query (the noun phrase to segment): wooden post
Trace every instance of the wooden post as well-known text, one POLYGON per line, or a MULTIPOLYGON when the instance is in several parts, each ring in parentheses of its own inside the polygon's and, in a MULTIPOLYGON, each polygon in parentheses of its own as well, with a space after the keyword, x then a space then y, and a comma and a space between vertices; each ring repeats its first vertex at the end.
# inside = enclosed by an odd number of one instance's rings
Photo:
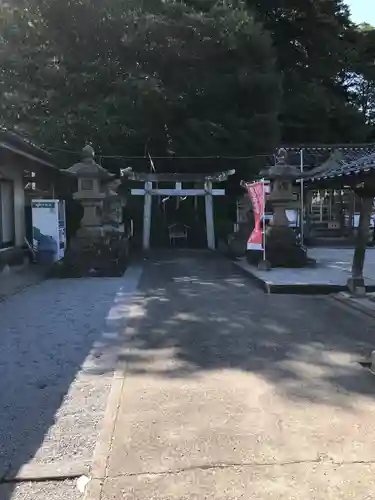
POLYGON ((205 185, 206 192, 205 199, 206 224, 207 244, 209 249, 214 250, 215 248, 215 236, 214 227, 213 208, 212 185, 212 181, 207 181, 205 185))
MULTIPOLYGON (((195 196, 194 199, 194 212, 196 221, 200 220, 199 219, 199 205, 198 196, 195 196)), ((193 187, 195 188, 199 187, 199 185, 195 183, 194 183, 193 187)))
POLYGON ((345 234, 345 222, 344 207, 343 192, 341 188, 338 192, 339 202, 339 212, 340 232, 340 236, 344 236, 345 234))
MULTIPOLYGON (((182 183, 180 182, 176 182, 175 185, 175 189, 178 190, 182 190, 182 183)), ((180 206, 180 197, 177 197, 176 200, 176 210, 178 210, 180 206)))
POLYGON ((353 190, 350 190, 349 193, 349 233, 351 237, 354 235, 355 231, 354 219, 355 213, 356 195, 353 190))
POLYGON ((152 188, 152 182, 145 182, 144 188, 145 192, 144 197, 144 210, 143 233, 143 250, 147 251, 150 247, 150 235, 151 225, 152 203, 152 196, 150 192, 149 192, 152 188))
POLYGON ((366 250, 368 242, 370 221, 373 207, 373 197, 365 196, 361 198, 361 204, 360 217, 355 249, 353 258, 352 269, 352 275, 347 284, 350 291, 354 294, 361 294, 365 293, 365 284, 363 274, 363 270, 365 259, 366 250))
POLYGON ((309 239, 311 234, 312 218, 312 205, 313 191, 309 190, 306 190, 304 201, 305 201, 304 205, 305 219, 305 224, 304 239, 307 240, 309 239))
POLYGON ((329 222, 332 222, 333 218, 332 208, 333 202, 333 195, 334 191, 332 190, 328 190, 328 199, 329 203, 328 208, 328 218, 329 222))
POLYGON ((323 220, 323 197, 321 189, 319 192, 320 199, 319 197, 320 201, 320 222, 324 221, 323 220))

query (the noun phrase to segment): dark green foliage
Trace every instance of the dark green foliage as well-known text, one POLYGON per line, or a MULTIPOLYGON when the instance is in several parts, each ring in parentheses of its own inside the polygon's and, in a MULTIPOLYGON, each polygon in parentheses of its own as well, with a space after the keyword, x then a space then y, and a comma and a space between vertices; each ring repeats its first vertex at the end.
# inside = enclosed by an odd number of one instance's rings
POLYGON ((362 114, 365 122, 373 126, 375 125, 375 29, 371 26, 365 23, 357 27, 357 49, 353 66, 353 71, 349 74, 348 81, 348 87, 351 95, 352 101, 362 114))
POLYGON ((126 0, 86 0, 72 1, 44 0, 33 3, 29 0, 11 14, 3 7, 3 36, 1 86, 6 98, 2 100, 2 112, 5 123, 14 124, 40 138, 45 144, 78 148, 89 139, 101 153, 112 154, 143 155, 146 146, 155 155, 246 155, 274 148, 278 139, 278 111, 280 88, 271 39, 243 8, 221 8, 207 2, 195 2, 194 6, 171 2, 143 2, 143 7, 126 0))
POLYGON ((210 0, 142 0, 19 0, 1 8, 0 88, 2 92, 1 111, 4 125, 17 128, 48 146, 80 149, 86 141, 91 141, 99 154, 124 155, 144 155, 146 148, 154 155, 209 156, 245 156, 272 151, 280 139, 289 143, 365 142, 374 138, 375 92, 375 32, 369 25, 355 26, 350 22, 348 9, 342 0, 253 0, 225 2, 210 0))
POLYGON ((356 27, 350 22, 348 9, 343 0, 247 0, 249 6, 255 9, 258 19, 264 22, 265 27, 272 33, 278 57, 279 67, 283 77, 283 104, 281 121, 283 125, 282 138, 288 142, 332 143, 337 142, 362 142, 366 140, 370 132, 356 103, 350 96, 347 79, 356 64, 358 69, 358 60, 363 58, 363 54, 359 55, 361 43, 356 27))

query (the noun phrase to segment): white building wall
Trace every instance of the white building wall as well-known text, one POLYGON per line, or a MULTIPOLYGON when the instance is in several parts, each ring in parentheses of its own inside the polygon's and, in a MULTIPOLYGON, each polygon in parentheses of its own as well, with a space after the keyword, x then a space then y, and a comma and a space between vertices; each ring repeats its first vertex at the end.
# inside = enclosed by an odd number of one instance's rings
POLYGON ((23 169, 18 166, 4 165, 0 165, 0 176, 2 175, 8 179, 12 180, 14 184, 14 216, 15 242, 16 246, 21 246, 24 244, 25 232, 25 197, 24 192, 23 169))

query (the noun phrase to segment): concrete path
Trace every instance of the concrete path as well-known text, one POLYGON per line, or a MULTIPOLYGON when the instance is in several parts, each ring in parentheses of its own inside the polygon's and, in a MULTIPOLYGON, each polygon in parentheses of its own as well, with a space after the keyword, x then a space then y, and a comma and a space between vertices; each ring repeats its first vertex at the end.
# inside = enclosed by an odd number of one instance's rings
POLYGON ((136 288, 140 275, 140 269, 133 268, 122 278, 99 278, 68 280, 48 280, 8 297, 0 303, 0 500, 77 500, 82 498, 75 481, 69 479, 89 472, 93 453, 100 430, 111 387, 118 345, 118 333, 123 331, 125 318, 124 307, 136 288))
POLYGON ((105 474, 90 483, 86 498, 92 500, 190 500, 207 499, 224 500, 245 499, 363 500, 375 497, 375 378, 357 363, 375 346, 375 325, 372 319, 347 310, 328 298, 303 296, 269 296, 258 290, 227 261, 212 256, 202 257, 186 256, 176 260, 171 253, 169 258, 150 260, 145 266, 139 292, 127 307, 128 321, 123 333, 117 379, 122 381, 118 412, 112 400, 112 419, 115 423, 113 437, 107 429, 106 439, 110 436, 110 449, 99 443, 94 470, 103 470, 105 474))

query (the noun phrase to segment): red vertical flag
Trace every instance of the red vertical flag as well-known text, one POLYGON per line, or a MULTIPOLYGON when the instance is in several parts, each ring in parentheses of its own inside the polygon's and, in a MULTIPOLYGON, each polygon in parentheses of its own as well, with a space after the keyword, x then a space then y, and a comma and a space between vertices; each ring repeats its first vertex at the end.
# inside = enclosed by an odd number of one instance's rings
POLYGON ((248 194, 253 206, 253 211, 255 222, 255 226, 248 240, 247 245, 247 250, 257 250, 264 251, 263 230, 262 225, 262 221, 264 216, 265 208, 265 198, 266 194, 265 183, 264 181, 258 181, 247 185, 248 194))

